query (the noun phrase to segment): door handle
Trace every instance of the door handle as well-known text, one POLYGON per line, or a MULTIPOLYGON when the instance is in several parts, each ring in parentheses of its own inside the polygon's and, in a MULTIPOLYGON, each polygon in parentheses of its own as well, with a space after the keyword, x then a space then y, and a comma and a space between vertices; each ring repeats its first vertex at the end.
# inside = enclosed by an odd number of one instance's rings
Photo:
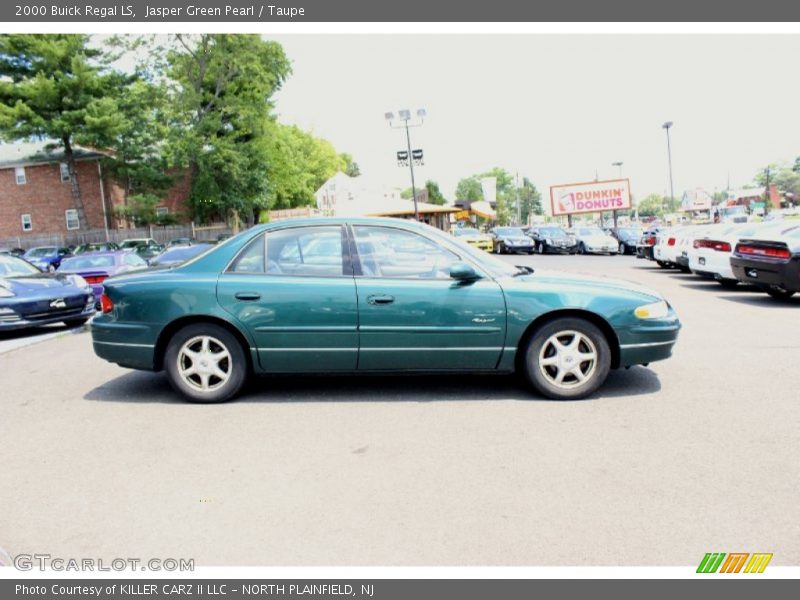
POLYGON ((394 302, 395 298, 389 295, 371 295, 367 297, 367 303, 374 305, 381 305, 390 304, 394 302))
POLYGON ((255 301, 261 299, 261 294, 254 292, 239 292, 234 295, 235 299, 246 301, 255 301))

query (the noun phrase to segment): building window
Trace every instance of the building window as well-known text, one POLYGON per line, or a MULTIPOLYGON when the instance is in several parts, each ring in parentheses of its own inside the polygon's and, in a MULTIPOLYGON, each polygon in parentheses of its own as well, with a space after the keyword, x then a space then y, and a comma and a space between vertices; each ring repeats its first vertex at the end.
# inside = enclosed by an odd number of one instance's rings
POLYGON ((63 162, 59 164, 60 168, 60 178, 61 182, 70 182, 69 164, 63 162))
POLYGON ((26 175, 24 167, 15 167, 15 177, 17 185, 23 185, 27 183, 26 175))
POLYGON ((32 220, 30 214, 22 214, 21 217, 22 230, 26 232, 32 231, 32 220))
POLYGON ((66 224, 67 230, 74 230, 79 229, 80 225, 77 209, 67 209, 65 213, 66 224))
POLYGON ((166 216, 169 212, 169 211, 168 207, 156 207, 155 210, 155 214, 157 217, 161 217, 166 216))

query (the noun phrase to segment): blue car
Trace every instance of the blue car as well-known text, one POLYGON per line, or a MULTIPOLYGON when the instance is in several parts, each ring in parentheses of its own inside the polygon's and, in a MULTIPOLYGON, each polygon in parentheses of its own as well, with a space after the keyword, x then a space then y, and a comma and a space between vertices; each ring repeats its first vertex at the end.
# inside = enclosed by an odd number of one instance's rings
POLYGON ((29 328, 61 321, 68 326, 77 326, 86 322, 95 313, 95 297, 92 289, 81 276, 73 274, 44 273, 28 262, 20 258, 7 255, 0 255, 0 331, 29 328))
POLYGON ((52 272, 56 270, 60 265, 62 260, 66 257, 71 256, 71 252, 68 248, 53 246, 43 246, 29 249, 22 257, 43 271, 52 272))

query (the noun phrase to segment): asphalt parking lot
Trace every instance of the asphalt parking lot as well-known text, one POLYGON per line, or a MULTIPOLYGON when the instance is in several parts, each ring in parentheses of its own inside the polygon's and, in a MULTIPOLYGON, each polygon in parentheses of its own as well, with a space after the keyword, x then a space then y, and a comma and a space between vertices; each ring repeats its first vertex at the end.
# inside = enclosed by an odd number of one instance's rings
POLYGON ((1 379, 0 426, 3 461, 0 476, 0 546, 10 553, 44 553, 64 557, 192 557, 201 565, 696 565, 706 552, 774 552, 773 566, 800 563, 800 415, 797 360, 800 347, 800 296, 783 304, 752 290, 725 291, 718 285, 631 257, 505 256, 513 263, 625 278, 662 291, 685 324, 674 357, 667 361, 612 373, 606 385, 590 400, 562 403, 535 398, 516 377, 506 377, 276 378, 258 380, 236 403, 205 406, 180 402, 162 374, 131 372, 94 357, 88 333, 51 332, 48 339, 23 345, 7 334, 0 342, 1 379))

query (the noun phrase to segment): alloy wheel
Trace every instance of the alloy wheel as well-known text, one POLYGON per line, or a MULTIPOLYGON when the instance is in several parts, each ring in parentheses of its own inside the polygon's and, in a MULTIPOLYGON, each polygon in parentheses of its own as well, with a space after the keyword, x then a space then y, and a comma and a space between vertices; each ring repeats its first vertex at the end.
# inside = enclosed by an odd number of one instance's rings
POLYGON ((177 356, 178 373, 181 378, 190 388, 202 392, 211 392, 223 387, 230 377, 233 369, 230 351, 218 338, 206 335, 192 337, 181 346, 177 356))
POLYGON ((549 337, 542 346, 538 358, 539 369, 544 378, 553 385, 563 389, 574 389, 579 387, 592 377, 597 367, 598 352, 592 340, 586 334, 573 330, 558 331, 549 337))

